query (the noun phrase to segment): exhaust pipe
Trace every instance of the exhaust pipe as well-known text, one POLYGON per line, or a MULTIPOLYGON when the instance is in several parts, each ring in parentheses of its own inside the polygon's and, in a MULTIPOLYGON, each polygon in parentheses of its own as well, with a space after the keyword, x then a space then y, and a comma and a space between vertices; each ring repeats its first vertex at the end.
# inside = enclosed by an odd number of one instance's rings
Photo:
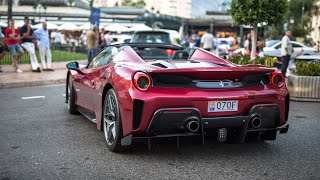
POLYGON ((189 118, 186 122, 187 122, 186 125, 186 129, 187 129, 192 132, 194 133, 194 132, 198 131, 198 130, 200 126, 198 118, 192 117, 193 118, 189 118))
POLYGON ((261 125, 261 118, 258 116, 253 116, 251 120, 251 124, 253 128, 259 128, 261 125))

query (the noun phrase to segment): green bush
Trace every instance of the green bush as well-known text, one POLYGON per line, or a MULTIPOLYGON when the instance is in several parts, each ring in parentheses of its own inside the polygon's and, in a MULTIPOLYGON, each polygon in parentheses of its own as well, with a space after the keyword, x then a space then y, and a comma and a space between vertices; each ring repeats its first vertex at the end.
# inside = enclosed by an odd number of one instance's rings
POLYGON ((304 61, 300 61, 296 63, 296 74, 299 76, 320 76, 320 62, 312 62, 308 63, 304 61))
POLYGON ((250 55, 234 54, 233 56, 228 59, 228 61, 229 61, 236 64, 241 65, 253 64, 262 65, 269 67, 273 67, 273 65, 277 60, 277 58, 273 57, 262 57, 264 58, 258 57, 253 60, 250 60, 250 55))

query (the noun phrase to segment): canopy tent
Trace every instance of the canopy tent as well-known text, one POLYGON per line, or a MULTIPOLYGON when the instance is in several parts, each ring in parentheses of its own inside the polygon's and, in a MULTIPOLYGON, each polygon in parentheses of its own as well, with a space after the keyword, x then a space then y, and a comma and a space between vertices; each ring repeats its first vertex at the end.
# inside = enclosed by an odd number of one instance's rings
MULTIPOLYGON (((47 29, 51 30, 55 29, 59 29, 57 28, 60 27, 55 24, 50 22, 46 22, 47 24, 47 29)), ((37 29, 42 28, 42 23, 38 23, 40 24, 37 24, 33 26, 32 27, 32 28, 37 29)))
POLYGON ((107 26, 104 28, 106 31, 121 32, 128 32, 128 28, 124 26, 117 23, 115 24, 113 24, 109 26, 107 26))
POLYGON ((80 30, 87 30, 91 29, 91 24, 90 23, 86 23, 78 27, 80 30))
POLYGON ((65 23, 58 27, 58 30, 79 30, 79 27, 76 25, 72 23, 68 22, 65 23))
POLYGON ((135 25, 128 29, 128 31, 139 31, 148 30, 152 30, 152 28, 148 26, 147 26, 144 24, 137 24, 139 25, 135 25))
POLYGON ((24 21, 14 21, 14 26, 20 28, 20 27, 24 26, 24 21))

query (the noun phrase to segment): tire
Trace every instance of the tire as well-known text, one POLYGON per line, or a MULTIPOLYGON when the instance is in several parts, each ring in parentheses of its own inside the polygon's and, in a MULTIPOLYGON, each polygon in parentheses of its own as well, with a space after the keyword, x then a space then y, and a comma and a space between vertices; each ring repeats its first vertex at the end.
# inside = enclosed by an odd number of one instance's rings
POLYGON ((77 111, 77 107, 75 103, 75 100, 74 87, 73 88, 71 77, 69 76, 68 82, 67 86, 68 84, 68 110, 70 114, 79 114, 78 109, 77 111))
POLYGON ((114 90, 110 89, 107 93, 104 100, 103 111, 103 128, 106 144, 110 151, 115 152, 119 152, 123 150, 123 148, 121 145, 121 140, 123 136, 121 119, 121 115, 120 113, 118 100, 114 90))

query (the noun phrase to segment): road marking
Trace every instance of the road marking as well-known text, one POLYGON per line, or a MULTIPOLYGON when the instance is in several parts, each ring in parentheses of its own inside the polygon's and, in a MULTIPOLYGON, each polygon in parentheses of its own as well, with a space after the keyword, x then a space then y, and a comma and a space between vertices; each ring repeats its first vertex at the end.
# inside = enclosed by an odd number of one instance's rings
POLYGON ((66 95, 67 94, 63 94, 61 95, 65 97, 66 95))
POLYGON ((45 98, 45 96, 32 96, 28 97, 22 97, 21 99, 25 100, 28 99, 34 99, 45 98))

